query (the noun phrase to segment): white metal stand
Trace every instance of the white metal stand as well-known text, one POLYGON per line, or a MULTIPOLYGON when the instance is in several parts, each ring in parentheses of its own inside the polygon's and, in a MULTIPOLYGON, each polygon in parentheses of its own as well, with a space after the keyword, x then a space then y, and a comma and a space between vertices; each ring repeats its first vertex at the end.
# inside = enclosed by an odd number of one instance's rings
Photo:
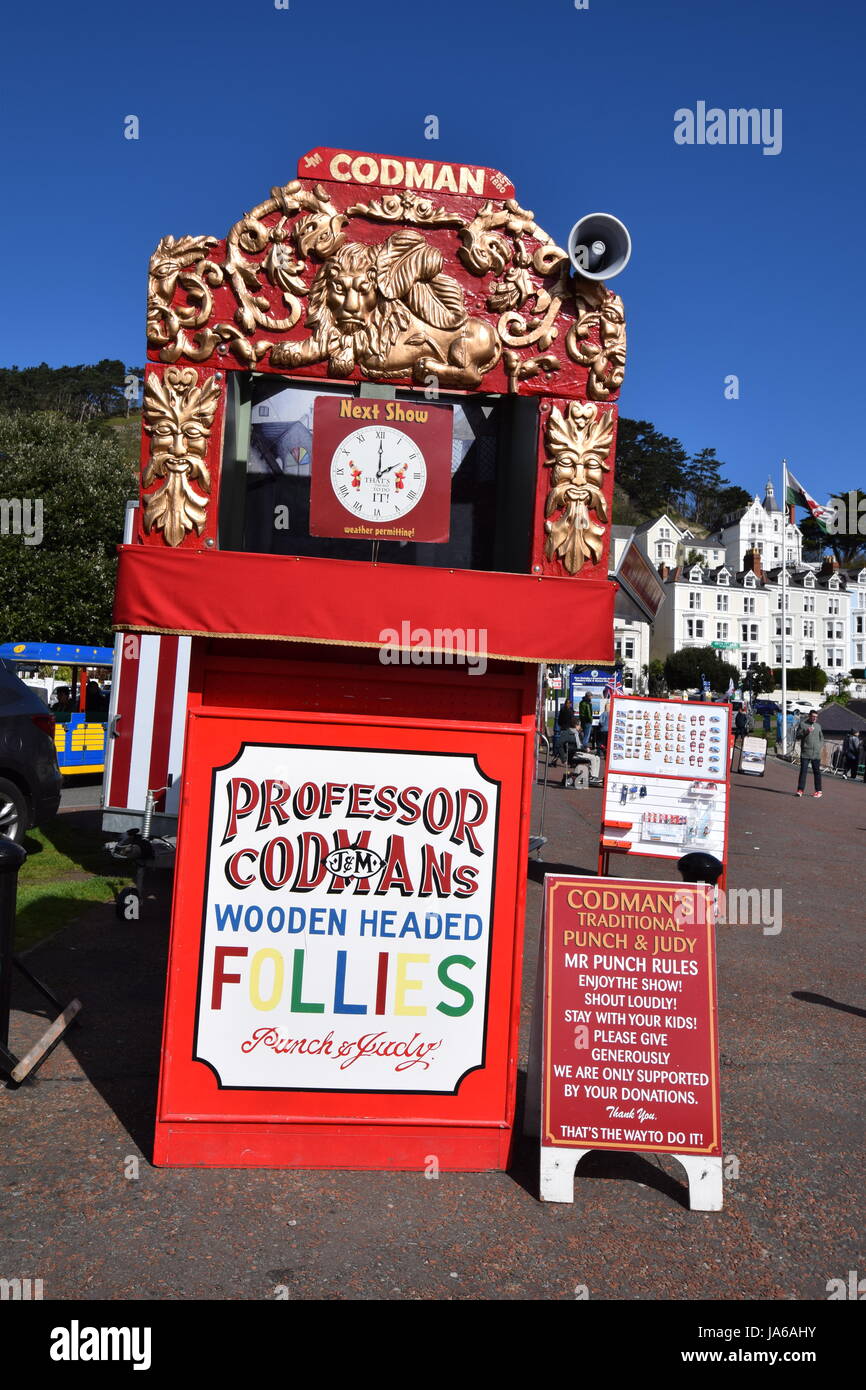
MULTIPOLYGON (((671 1154, 685 1169, 688 1185, 690 1210, 721 1211, 723 1204, 723 1181, 722 1158, 688 1154, 671 1154)), ((568 1149, 542 1145, 540 1151, 540 1198, 544 1201, 571 1203, 574 1197, 574 1176, 577 1165, 590 1149, 568 1149)))

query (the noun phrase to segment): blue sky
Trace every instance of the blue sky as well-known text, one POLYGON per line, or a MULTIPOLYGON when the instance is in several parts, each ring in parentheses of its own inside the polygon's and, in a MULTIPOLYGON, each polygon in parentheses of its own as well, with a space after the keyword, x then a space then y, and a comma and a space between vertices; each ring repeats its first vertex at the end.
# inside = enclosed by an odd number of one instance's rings
POLYGON ((115 357, 142 362, 147 260, 160 235, 205 232, 220 236, 274 185, 294 178, 298 156, 317 144, 499 167, 514 180, 519 200, 560 244, 582 212, 611 210, 629 225, 635 247, 629 268, 611 284, 624 298, 629 326, 629 360, 620 410, 681 438, 689 450, 715 446, 733 482, 760 491, 782 456, 815 495, 866 485, 863 440, 864 172, 863 57, 866 20, 856 2, 821 5, 803 0, 676 0, 593 0, 581 11, 569 0, 437 0, 436 4, 294 0, 282 11, 270 0, 214 0, 202 7, 49 2, 6 10, 2 156, 5 215, 0 226, 3 313, 0 364, 73 363, 115 357), (700 101, 709 107, 782 109, 782 152, 765 156, 760 146, 677 145, 673 114, 700 101), (124 116, 139 116, 140 140, 123 139, 124 116), (439 142, 424 140, 424 120, 439 116, 439 142), (739 399, 725 399, 725 377, 739 377, 739 399))

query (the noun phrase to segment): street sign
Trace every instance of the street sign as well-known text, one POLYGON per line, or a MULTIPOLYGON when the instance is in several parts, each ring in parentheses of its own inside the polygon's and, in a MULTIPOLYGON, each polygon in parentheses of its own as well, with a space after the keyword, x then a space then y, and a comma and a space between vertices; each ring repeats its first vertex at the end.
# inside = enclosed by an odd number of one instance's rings
POLYGON ((544 1200, 573 1201, 572 1175, 579 1159, 591 1149, 664 1152, 674 1154, 689 1172, 691 1207, 718 1211, 722 1204, 721 1143, 713 891, 708 885, 555 875, 545 876, 541 1138, 541 1195, 544 1200))
POLYGON ((737 642, 725 641, 713 641, 711 644, 712 647, 719 650, 741 650, 741 644, 737 642))

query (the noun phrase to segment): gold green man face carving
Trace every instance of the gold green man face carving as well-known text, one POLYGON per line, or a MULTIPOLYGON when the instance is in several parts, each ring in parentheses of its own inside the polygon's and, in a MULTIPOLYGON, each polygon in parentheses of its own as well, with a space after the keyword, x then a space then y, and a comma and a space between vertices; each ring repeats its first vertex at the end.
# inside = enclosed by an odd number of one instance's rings
POLYGON ((598 415, 596 406, 589 403, 571 402, 564 416, 557 407, 552 410, 546 433, 546 443, 550 456, 545 463, 553 470, 545 511, 549 519, 545 522, 547 559, 559 558, 569 573, 578 573, 587 560, 598 564, 603 548, 604 527, 592 519, 591 512, 602 522, 607 522, 607 507, 602 488, 613 437, 614 421, 611 413, 598 415))
POLYGON ((152 440, 151 455, 143 473, 144 490, 157 479, 164 479, 162 486, 144 498, 144 525, 146 531, 162 530, 168 545, 177 546, 192 529, 201 534, 206 523, 208 500, 191 485, 196 482, 206 495, 210 492, 210 475, 205 460, 210 432, 219 400, 219 386, 212 376, 200 385, 195 369, 170 367, 161 379, 154 373, 148 378, 145 388, 144 411, 145 428, 152 440))

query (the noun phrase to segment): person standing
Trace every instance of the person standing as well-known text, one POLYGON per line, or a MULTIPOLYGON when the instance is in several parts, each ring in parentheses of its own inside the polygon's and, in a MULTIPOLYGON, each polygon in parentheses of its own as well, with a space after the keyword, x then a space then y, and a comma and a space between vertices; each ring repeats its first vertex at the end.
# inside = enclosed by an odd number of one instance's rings
POLYGON ((566 730, 574 730, 575 724, 575 718, 573 706, 570 699, 566 699, 557 714, 554 736, 552 766, 556 766, 559 759, 563 754, 563 735, 566 730))
POLYGON ((810 763, 812 768, 815 787, 813 797, 818 798, 822 797, 821 780, 821 752, 824 742, 823 730, 817 720, 816 710, 811 710, 805 722, 801 721, 795 732, 795 739, 801 742, 801 758, 800 771, 796 796, 803 797, 810 763))
POLYGON ((864 769, 863 778, 865 784, 866 782, 866 728, 860 734, 860 743, 859 756, 864 760, 864 769))
POLYGON ((585 691, 578 708, 578 715, 581 732, 581 746, 584 750, 588 748, 593 725, 593 712, 590 691, 585 691))
POLYGON ((602 759, 606 759, 609 725, 609 714, 610 704, 608 700, 604 700, 602 704, 600 712, 596 738, 598 750, 602 759))

